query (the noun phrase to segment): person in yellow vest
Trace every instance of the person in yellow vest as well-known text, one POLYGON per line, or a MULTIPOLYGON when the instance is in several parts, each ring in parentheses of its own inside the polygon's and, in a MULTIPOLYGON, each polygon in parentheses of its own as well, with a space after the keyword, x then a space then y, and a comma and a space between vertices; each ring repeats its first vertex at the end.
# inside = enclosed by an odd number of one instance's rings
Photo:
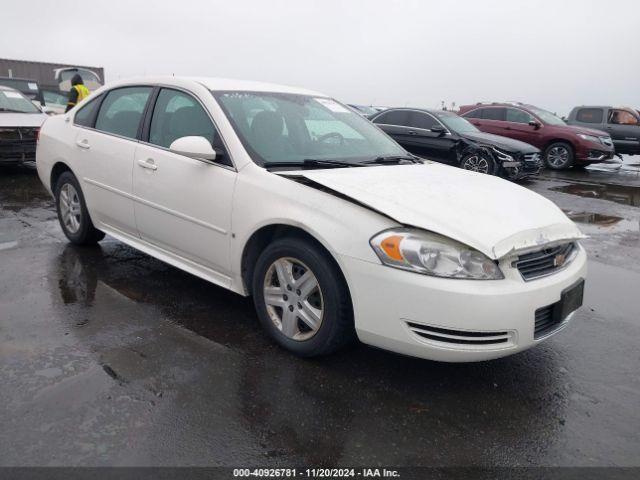
POLYGON ((72 78, 71 83, 71 88, 67 105, 65 113, 71 109, 78 103, 88 96, 89 96, 90 92, 84 84, 82 78, 79 74, 75 74, 72 78))

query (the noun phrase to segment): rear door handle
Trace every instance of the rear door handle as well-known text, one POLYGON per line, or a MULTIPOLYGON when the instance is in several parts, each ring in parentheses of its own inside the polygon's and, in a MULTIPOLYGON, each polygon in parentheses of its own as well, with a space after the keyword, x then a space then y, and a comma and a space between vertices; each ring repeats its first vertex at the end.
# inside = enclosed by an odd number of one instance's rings
POLYGON ((138 164, 140 167, 152 170, 157 170, 157 168, 158 168, 153 159, 149 158, 145 160, 138 160, 138 164))
POLYGON ((82 139, 84 140, 77 141, 76 144, 79 148, 85 149, 89 149, 91 148, 89 143, 87 139, 82 139))
POLYGON ((409 130, 407 133, 410 135, 417 135, 417 132, 413 131, 414 130, 409 130))

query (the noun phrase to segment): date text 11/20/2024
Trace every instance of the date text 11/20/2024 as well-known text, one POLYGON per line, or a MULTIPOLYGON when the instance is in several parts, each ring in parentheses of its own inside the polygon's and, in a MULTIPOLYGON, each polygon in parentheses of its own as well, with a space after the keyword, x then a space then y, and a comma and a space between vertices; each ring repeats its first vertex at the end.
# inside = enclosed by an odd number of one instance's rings
POLYGON ((320 478, 397 478, 401 476, 397 470, 382 468, 363 468, 359 469, 349 468, 310 468, 306 469, 284 468, 267 468, 263 469, 234 469, 233 472, 234 477, 281 478, 309 478, 313 479, 320 478))

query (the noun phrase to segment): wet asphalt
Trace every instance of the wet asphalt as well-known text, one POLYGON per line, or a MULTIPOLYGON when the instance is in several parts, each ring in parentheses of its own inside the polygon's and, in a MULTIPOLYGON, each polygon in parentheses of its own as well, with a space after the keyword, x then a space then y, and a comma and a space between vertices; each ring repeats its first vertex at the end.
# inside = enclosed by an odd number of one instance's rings
POLYGON ((347 465, 446 466, 640 466, 640 159, 630 156, 623 167, 612 164, 576 171, 549 173, 523 184, 559 204, 591 237, 583 242, 590 256, 585 302, 567 329, 536 348, 508 358, 475 364, 446 364, 404 357, 360 345, 330 357, 311 360, 298 359, 273 345, 259 330, 250 299, 242 298, 134 250, 108 237, 95 248, 77 248, 67 243, 57 223, 53 203, 33 171, 0 169, 0 465, 74 465, 343 466, 347 465))

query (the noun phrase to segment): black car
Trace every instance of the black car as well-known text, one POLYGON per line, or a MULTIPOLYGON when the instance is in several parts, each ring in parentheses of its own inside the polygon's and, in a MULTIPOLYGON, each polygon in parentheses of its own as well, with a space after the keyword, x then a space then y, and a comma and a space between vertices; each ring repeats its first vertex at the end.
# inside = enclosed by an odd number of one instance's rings
POLYGON ((465 169, 496 175, 503 175, 511 179, 519 179, 539 173, 543 166, 539 149, 523 142, 500 136, 482 132, 466 120, 452 112, 445 111, 407 108, 393 108, 372 116, 370 120, 393 138, 408 151, 421 157, 458 166, 465 169))

